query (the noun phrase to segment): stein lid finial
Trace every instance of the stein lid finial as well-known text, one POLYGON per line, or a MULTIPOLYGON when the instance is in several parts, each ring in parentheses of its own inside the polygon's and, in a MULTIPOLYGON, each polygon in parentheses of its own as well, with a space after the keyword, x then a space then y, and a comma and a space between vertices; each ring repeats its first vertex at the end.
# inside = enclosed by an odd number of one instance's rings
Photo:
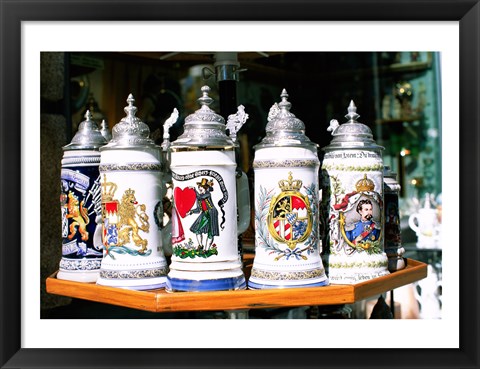
POLYGON ((77 132, 74 136, 70 144, 63 147, 63 151, 74 150, 95 150, 99 148, 107 143, 106 139, 104 138, 99 129, 97 124, 92 120, 93 116, 88 109, 84 115, 85 120, 79 124, 77 132))
POLYGON ((93 116, 90 111, 91 110, 87 110, 84 116, 84 119, 85 117, 86 121, 90 121, 93 120, 93 116))
POLYGON ((289 95, 288 94, 286 90, 287 89, 283 89, 281 95, 280 94, 282 101, 278 104, 280 108, 285 110, 288 111, 289 111, 292 105, 288 100, 289 95))
POLYGON ((348 114, 344 116, 348 119, 348 122, 346 123, 357 123, 357 119, 361 116, 356 113, 357 108, 354 103, 353 100, 351 100, 348 109, 348 114))
POLYGON ((137 111, 137 108, 132 104, 136 101, 131 93, 128 96, 126 101, 127 101, 128 106, 125 107, 124 110, 127 115, 126 117, 129 121, 133 121, 136 119, 135 115, 137 111))
POLYGON ((203 109, 204 105, 205 107, 209 107, 213 100, 209 95, 210 90, 211 90, 209 86, 207 85, 206 85, 201 88, 202 94, 202 95, 198 100, 203 109))

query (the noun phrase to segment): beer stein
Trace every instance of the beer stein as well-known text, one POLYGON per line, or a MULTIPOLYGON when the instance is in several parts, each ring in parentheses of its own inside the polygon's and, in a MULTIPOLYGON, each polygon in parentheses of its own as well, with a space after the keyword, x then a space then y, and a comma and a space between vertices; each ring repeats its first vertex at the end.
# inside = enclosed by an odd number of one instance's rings
POLYGON ((406 265, 403 256, 405 250, 402 246, 399 207, 399 192, 401 188, 398 182, 396 173, 392 172, 389 166, 384 166, 384 208, 385 230, 385 251, 388 258, 388 270, 391 272, 404 269, 406 265))
POLYGON ((291 104, 288 100, 288 94, 284 89, 281 95, 282 101, 273 105, 270 110, 264 139, 254 147, 255 155, 253 164, 255 188, 255 253, 251 275, 248 282, 249 289, 263 289, 323 286, 329 284, 321 258, 321 240, 319 232, 319 187, 318 183, 320 162, 317 153, 318 145, 310 141, 305 135, 305 124, 290 112, 291 104))
POLYGON ((322 149, 326 152, 322 164, 322 213, 323 221, 326 226, 324 258, 331 284, 353 284, 388 274, 388 259, 384 251, 383 181, 383 160, 381 155, 383 148, 375 143, 370 127, 356 121, 360 117, 356 112, 356 107, 351 100, 346 117, 349 121, 341 125, 335 120, 331 120, 328 130, 332 133, 333 138, 330 144, 322 149))
POLYGON ((91 113, 87 110, 84 121, 79 124, 78 130, 70 144, 63 147, 64 152, 61 171, 61 192, 60 196, 62 219, 62 255, 57 276, 58 279, 69 280, 81 282, 94 282, 98 279, 102 255, 101 230, 101 199, 99 173, 100 154, 98 149, 107 143, 93 119, 91 113))
POLYGON ((410 215, 409 218, 408 223, 410 227, 417 235, 417 248, 436 248, 438 245, 439 224, 436 209, 431 206, 430 194, 428 192, 425 196, 425 200, 423 208, 420 208, 417 212, 410 215))
MULTIPOLYGON (((243 206, 249 206, 249 194, 242 189, 237 191, 237 183, 235 153, 235 143, 226 133, 225 119, 208 107, 214 100, 208 96, 210 89, 207 85, 201 88, 203 96, 198 99, 201 108, 185 118, 184 133, 170 145, 171 157, 170 166, 173 184, 172 235, 172 254, 167 291, 201 291, 245 289, 246 283, 238 247, 239 224, 249 223, 243 219, 237 219, 237 215, 243 218, 242 214, 249 215, 249 211, 237 210, 237 202, 243 206), (237 192, 245 197, 237 200, 237 192)), ((246 115, 238 114, 237 120, 245 123, 246 115)))
POLYGON ((149 136, 149 127, 134 115, 137 109, 133 104, 135 100, 130 93, 127 100, 128 106, 124 109, 127 115, 112 128, 112 140, 100 149, 101 159, 100 165, 103 230, 102 236, 104 249, 99 278, 96 284, 140 290, 160 288, 165 286, 168 269, 162 246, 161 224, 163 216, 162 205, 161 150, 149 136))

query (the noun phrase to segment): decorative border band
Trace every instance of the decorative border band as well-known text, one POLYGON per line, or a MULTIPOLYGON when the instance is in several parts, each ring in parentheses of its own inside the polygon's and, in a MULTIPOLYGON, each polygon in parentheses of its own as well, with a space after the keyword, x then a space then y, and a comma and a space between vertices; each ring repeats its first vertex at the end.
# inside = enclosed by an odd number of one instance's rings
POLYGON ((376 164, 372 165, 360 166, 349 165, 339 164, 328 164, 324 162, 321 169, 329 171, 333 170, 337 171, 356 172, 367 172, 378 171, 383 172, 383 163, 376 164))
POLYGON ((340 261, 336 262, 328 262, 329 269, 361 269, 365 268, 374 269, 385 269, 388 265, 388 257, 383 260, 373 260, 375 261, 370 260, 351 262, 340 261))
POLYGON ((162 164, 148 163, 131 163, 129 164, 103 164, 99 166, 99 171, 105 172, 118 171, 162 171, 162 164))
POLYGON ((87 156, 67 157, 62 159, 62 166, 69 165, 73 165, 82 164, 86 165, 90 164, 94 164, 98 165, 100 162, 100 155, 96 156, 87 156))
POLYGON ((304 280, 316 278, 325 276, 325 270, 322 268, 318 268, 313 270, 293 272, 281 272, 265 271, 254 268, 252 268, 251 275, 253 277, 265 280, 304 280))
POLYGON ((100 270, 100 278, 107 279, 135 279, 152 278, 165 276, 168 274, 169 270, 168 266, 159 268, 144 270, 131 270, 133 271, 125 270, 120 271, 110 270, 100 270))
POLYGON ((334 284, 336 281, 340 284, 345 283, 347 284, 352 283, 357 283, 369 280, 391 274, 387 271, 381 271, 369 273, 363 272, 365 273, 358 273, 346 274, 341 271, 333 271, 329 273, 329 277, 330 283, 334 284))
POLYGON ((77 270, 95 270, 100 269, 102 257, 98 259, 83 259, 77 260, 61 259, 58 267, 62 270, 74 271, 77 270))
POLYGON ((253 163, 253 168, 274 168, 283 167, 281 168, 290 167, 309 167, 313 168, 319 166, 320 162, 318 160, 308 159, 287 159, 283 160, 255 160, 253 163))

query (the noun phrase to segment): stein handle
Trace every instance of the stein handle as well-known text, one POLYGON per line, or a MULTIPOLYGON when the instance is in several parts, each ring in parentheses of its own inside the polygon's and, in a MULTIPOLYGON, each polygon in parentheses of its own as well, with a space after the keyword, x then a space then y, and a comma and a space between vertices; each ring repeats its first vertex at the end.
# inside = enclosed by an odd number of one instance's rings
POLYGON ((250 222, 250 196, 248 179, 246 174, 243 171, 241 176, 237 178, 236 182, 237 188, 237 198, 238 220, 237 230, 238 236, 244 232, 248 229, 250 222))
POLYGON ((416 233, 420 233, 420 229, 416 222, 418 222, 418 217, 417 213, 413 213, 415 214, 411 214, 409 218, 408 223, 411 229, 416 233))

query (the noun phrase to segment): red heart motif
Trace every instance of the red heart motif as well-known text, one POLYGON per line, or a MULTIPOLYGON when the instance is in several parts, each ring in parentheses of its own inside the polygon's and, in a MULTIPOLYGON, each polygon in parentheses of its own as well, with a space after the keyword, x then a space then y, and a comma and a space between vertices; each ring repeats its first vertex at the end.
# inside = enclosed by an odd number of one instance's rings
POLYGON ((193 187, 187 187, 183 189, 176 187, 174 190, 174 203, 177 210, 182 219, 185 217, 187 212, 192 208, 196 200, 196 193, 193 187))

